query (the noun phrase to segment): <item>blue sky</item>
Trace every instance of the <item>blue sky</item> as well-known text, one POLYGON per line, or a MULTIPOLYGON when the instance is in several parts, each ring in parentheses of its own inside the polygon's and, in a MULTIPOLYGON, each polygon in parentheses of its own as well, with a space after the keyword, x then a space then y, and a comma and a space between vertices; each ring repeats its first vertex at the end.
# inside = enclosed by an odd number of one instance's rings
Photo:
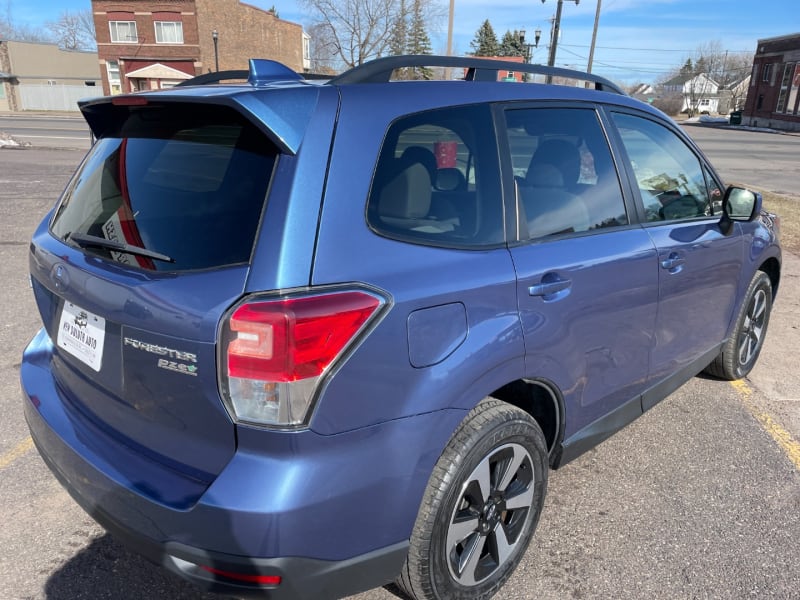
MULTIPOLYGON (((732 54, 754 53, 758 39, 800 32, 800 21, 797 0, 601 0, 602 6, 594 60, 593 72, 626 83, 654 81, 695 54, 701 44, 717 41, 732 54)), ((471 51, 470 42, 483 21, 488 17, 499 39, 506 30, 526 29, 529 42, 536 28, 542 29, 542 41, 534 53, 534 62, 546 63, 551 18, 555 15, 557 0, 494 0, 455 0, 454 27, 454 52, 462 54, 471 51)), ((556 65, 586 69, 597 0, 581 0, 577 7, 572 0, 564 1, 556 65)), ((0 9, 4 14, 9 6, 15 22, 36 26, 56 18, 62 10, 90 8, 90 0, 2 0, 0 9)), ((265 8, 275 5, 281 18, 307 25, 312 22, 293 0, 249 0, 249 4, 265 8)), ((437 29, 430 31, 434 53, 446 52, 446 17, 437 29)), ((446 12, 449 0, 434 0, 442 3, 442 9, 446 12)))

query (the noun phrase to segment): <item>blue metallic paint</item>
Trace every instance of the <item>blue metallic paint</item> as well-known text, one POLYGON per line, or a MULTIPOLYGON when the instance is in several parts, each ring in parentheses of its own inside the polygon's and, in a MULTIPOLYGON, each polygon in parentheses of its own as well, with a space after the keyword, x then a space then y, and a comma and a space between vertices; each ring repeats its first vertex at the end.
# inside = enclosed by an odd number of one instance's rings
POLYGON ((116 525, 158 543, 168 540, 224 553, 256 557, 300 556, 330 560, 349 558, 408 539, 428 476, 444 442, 466 413, 451 409, 388 422, 335 436, 320 436, 311 431, 271 432, 240 426, 238 430, 238 450, 210 487, 146 460, 120 446, 112 454, 96 440, 96 429, 83 414, 67 410, 59 399, 53 378, 47 373, 50 350, 45 336, 40 335, 26 352, 23 373, 26 418, 39 448, 91 515, 95 506, 114 519, 116 525), (371 536, 349 535, 354 525, 371 536), (154 486, 170 495, 156 499, 154 486), (396 452, 397 448, 412 448, 415 452, 396 452))
MULTIPOLYGON (((21 370, 25 414, 38 448, 58 477, 88 512, 158 549, 180 545, 243 557, 298 557, 344 560, 408 541, 431 470, 456 427, 477 401, 508 383, 527 377, 555 385, 554 395, 564 398, 568 458, 572 458, 641 413, 641 396, 680 382, 668 375, 675 368, 684 380, 730 325, 736 310, 731 294, 741 299, 753 272, 768 259, 781 260, 774 234, 760 223, 736 223, 734 236, 723 237, 711 222, 643 228, 638 225, 525 245, 473 251, 428 247, 379 237, 366 225, 364 212, 373 169, 388 122, 401 113, 452 105, 455 92, 462 103, 551 99, 552 86, 521 86, 474 82, 410 82, 390 85, 330 87, 293 86, 183 88, 149 97, 227 104, 246 111, 287 152, 278 160, 251 265, 176 275, 141 272, 93 258, 50 237, 45 220, 34 236, 30 261, 34 292, 45 327, 26 349, 21 370), (243 294, 361 283, 383 289, 393 302, 379 324, 328 380, 306 430, 288 432, 231 424, 216 390, 216 344, 220 318, 243 294), (52 345, 64 297, 108 318, 108 352, 102 373, 94 373, 52 345), (122 346, 126 334, 154 344, 187 346, 200 357, 197 382, 178 374, 148 370, 149 355, 122 346), (694 318, 692 306, 717 306, 719 319, 698 324, 694 335, 676 335, 678 319, 694 318), (532 297, 529 288, 558 280, 570 282, 564 289, 532 297), (671 274, 658 265, 674 252, 685 262, 671 274), (743 269, 736 290, 729 284, 737 266, 743 269)), ((614 94, 591 92, 591 102, 609 100, 662 119, 653 109, 614 94)), ((104 100, 85 104, 86 117, 97 132, 106 127, 104 100)), ((558 92, 566 102, 587 102, 586 90, 565 87, 558 92)))

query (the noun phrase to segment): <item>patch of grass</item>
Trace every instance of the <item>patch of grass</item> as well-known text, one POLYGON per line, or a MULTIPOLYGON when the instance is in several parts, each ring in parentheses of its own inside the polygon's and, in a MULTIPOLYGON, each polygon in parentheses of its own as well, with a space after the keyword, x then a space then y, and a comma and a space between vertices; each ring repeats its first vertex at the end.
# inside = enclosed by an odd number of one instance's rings
POLYGON ((749 189, 762 193, 764 209, 780 217, 780 239, 783 250, 796 254, 800 254, 800 198, 777 194, 765 191, 753 186, 743 185, 749 189))

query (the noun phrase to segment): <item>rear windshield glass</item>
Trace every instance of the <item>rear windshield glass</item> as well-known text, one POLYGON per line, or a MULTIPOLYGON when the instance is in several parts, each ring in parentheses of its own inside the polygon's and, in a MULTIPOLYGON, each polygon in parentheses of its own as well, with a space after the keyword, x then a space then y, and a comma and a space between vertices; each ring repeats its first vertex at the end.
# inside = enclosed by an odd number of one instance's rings
POLYGON ((123 264, 151 270, 172 271, 212 268, 249 261, 277 151, 264 134, 237 112, 227 107, 202 105, 150 105, 114 108, 113 114, 117 124, 98 141, 66 191, 51 226, 53 234, 66 242, 81 246, 86 251, 123 264))

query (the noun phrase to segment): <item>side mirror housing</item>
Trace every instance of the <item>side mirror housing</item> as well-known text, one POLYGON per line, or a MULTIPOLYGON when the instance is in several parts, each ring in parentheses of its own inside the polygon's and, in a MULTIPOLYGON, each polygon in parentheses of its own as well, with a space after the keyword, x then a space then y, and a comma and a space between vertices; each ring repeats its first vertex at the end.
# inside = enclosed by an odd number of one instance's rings
POLYGON ((722 202, 723 215, 720 222, 720 226, 724 234, 728 234, 732 229, 734 221, 749 222, 754 220, 761 214, 763 201, 761 194, 744 188, 733 186, 729 186, 726 190, 722 202))

